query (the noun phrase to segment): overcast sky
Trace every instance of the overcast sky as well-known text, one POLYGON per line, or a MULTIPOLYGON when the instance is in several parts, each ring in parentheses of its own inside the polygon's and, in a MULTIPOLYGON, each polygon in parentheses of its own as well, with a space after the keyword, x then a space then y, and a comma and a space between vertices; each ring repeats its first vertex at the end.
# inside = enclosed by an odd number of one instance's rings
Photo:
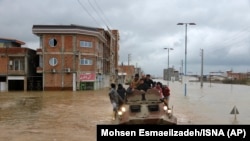
POLYGON ((201 74, 201 48, 204 54, 203 69, 204 74, 208 74, 212 72, 233 70, 235 72, 250 72, 250 0, 0 0, 0 37, 17 39, 26 43, 25 47, 36 49, 39 47, 39 38, 32 33, 32 26, 38 24, 51 25, 49 24, 62 25, 76 24, 85 26, 115 29, 119 30, 120 36, 120 40, 119 63, 130 64, 141 67, 144 72, 159 76, 163 76, 163 69, 168 67, 168 51, 163 48, 174 48, 169 53, 169 66, 174 68, 180 72, 183 61, 183 71, 185 64, 185 26, 176 24, 180 22, 185 23, 196 23, 196 25, 187 25, 187 74, 201 74), (127 60, 130 53, 130 61, 127 60))

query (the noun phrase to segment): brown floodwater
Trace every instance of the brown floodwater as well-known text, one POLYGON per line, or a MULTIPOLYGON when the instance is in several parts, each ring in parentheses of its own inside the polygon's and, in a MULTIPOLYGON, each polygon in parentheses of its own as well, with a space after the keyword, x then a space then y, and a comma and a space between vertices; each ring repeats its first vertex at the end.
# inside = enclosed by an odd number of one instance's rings
MULTIPOLYGON (((35 92, 0 92, 0 140, 3 141, 81 141, 96 141, 96 124, 112 124, 112 107, 109 100, 108 94, 109 88, 92 91, 78 91, 74 92, 70 91, 57 91, 35 92)), ((250 92, 250 86, 214 84, 204 84, 204 88, 200 88, 200 83, 187 83, 188 92, 186 96, 183 95, 183 84, 178 82, 170 83, 171 95, 170 106, 173 106, 174 114, 177 118, 179 124, 250 124, 250 114, 249 110, 250 92), (229 113, 235 105, 241 113, 236 116, 229 113)))
POLYGON ((111 114, 112 110, 107 95, 108 89, 103 90, 93 91, 83 91, 71 92, 67 91, 49 92, 16 92, 0 93, 0 139, 4 141, 78 141, 86 140, 91 141, 96 141, 96 124, 111 124, 111 114))

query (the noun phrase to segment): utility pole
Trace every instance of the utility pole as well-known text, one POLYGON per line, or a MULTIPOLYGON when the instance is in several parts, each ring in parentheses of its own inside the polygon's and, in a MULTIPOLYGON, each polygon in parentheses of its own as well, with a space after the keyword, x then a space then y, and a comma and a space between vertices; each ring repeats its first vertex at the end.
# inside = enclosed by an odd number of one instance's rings
POLYGON ((131 54, 128 54, 128 67, 131 59, 131 54))
POLYGON ((123 72, 123 61, 121 64, 121 75, 122 73, 121 78, 121 82, 123 85, 124 81, 124 77, 125 79, 123 72))
POLYGON ((201 89, 203 86, 203 49, 201 49, 201 76, 200 80, 201 84, 201 89))
POLYGON ((170 73, 169 62, 169 50, 173 50, 173 48, 163 48, 166 49, 168 52, 168 62, 167 75, 167 85, 169 86, 170 77, 170 73))
POLYGON ((183 60, 181 60, 181 83, 183 83, 183 74, 184 76, 183 69, 183 60))

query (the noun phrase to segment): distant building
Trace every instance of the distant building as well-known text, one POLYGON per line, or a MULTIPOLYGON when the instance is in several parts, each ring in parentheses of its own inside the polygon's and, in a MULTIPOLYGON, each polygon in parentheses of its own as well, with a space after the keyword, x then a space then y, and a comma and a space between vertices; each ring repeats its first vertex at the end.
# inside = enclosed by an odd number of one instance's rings
POLYGON ((163 72, 163 80, 174 81, 178 81, 179 79, 179 71, 178 71, 173 68, 167 68, 169 69, 164 69, 163 72))
POLYGON ((214 72, 210 72, 209 75, 205 76, 207 77, 203 79, 206 81, 208 80, 213 81, 222 81, 227 79, 234 80, 245 80, 250 78, 249 72, 247 73, 241 73, 237 72, 237 73, 230 70, 231 71, 221 72, 223 71, 214 72))
POLYGON ((232 71, 227 71, 226 74, 227 72, 227 76, 229 79, 236 80, 241 80, 248 79, 248 73, 236 73, 232 71))
MULTIPOLYGON (((134 65, 120 65, 118 68, 119 83, 123 83, 127 84, 131 82, 130 81, 134 78, 135 73, 137 73, 137 70, 134 65)), ((140 73, 139 74, 141 77, 140 73)))
POLYGON ((24 42, 14 39, 4 38, 0 38, 0 65, 1 63, 0 72, 0 90, 3 91, 17 91, 36 90, 40 90, 42 85, 42 80, 40 75, 36 73, 36 68, 38 65, 38 56, 36 55, 36 51, 26 47, 20 47, 25 44, 24 42))
POLYGON ((118 67, 119 34, 117 30, 105 30, 101 28, 90 27, 77 25, 33 25, 32 32, 39 37, 40 46, 37 50, 37 54, 39 55, 39 67, 37 67, 37 72, 43 75, 43 90, 91 90, 104 88, 109 86, 111 82, 116 82, 118 78, 116 71, 118 67))

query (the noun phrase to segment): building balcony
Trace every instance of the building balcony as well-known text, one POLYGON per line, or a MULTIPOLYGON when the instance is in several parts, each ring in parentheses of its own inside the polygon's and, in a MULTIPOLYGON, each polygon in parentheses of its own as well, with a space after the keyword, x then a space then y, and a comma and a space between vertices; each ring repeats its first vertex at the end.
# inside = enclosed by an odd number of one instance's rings
POLYGON ((43 68, 41 67, 37 67, 36 70, 37 73, 42 73, 43 72, 43 68))
POLYGON ((8 75, 25 75, 25 71, 23 70, 13 70, 9 69, 8 71, 8 75))
POLYGON ((42 55, 42 49, 40 48, 39 47, 36 51, 37 56, 38 55, 42 55))

